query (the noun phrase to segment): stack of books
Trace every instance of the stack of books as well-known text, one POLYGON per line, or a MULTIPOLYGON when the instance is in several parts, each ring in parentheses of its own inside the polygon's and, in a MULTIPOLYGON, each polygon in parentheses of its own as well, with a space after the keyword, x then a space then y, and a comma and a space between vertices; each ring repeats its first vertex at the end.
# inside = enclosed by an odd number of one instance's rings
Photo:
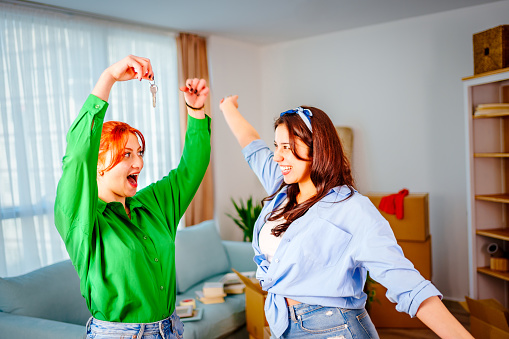
POLYGON ((509 103, 494 103, 490 104, 481 104, 476 107, 474 114, 474 116, 481 116, 500 115, 504 115, 509 114, 509 103))
POLYGON ((204 304, 209 304, 222 303, 225 301, 224 298, 226 294, 224 290, 224 284, 221 282, 206 282, 202 290, 200 291, 196 291, 196 298, 204 304))
MULTIPOLYGON (((245 289, 245 285, 240 279, 236 273, 227 273, 221 280, 224 286, 224 289, 225 293, 230 294, 240 294, 244 293, 245 289)), ((253 271, 249 272, 242 272, 242 274, 251 279, 255 279, 255 273, 256 272, 253 271)))

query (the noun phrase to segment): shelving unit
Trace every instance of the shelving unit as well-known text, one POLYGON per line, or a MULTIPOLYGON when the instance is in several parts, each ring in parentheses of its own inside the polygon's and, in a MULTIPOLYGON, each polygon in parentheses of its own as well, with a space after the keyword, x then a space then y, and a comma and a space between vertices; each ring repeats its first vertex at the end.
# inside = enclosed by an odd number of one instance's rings
POLYGON ((470 287, 470 297, 477 299, 495 298, 505 306, 509 307, 509 272, 503 272, 490 269, 490 255, 487 250, 488 244, 497 243, 499 248, 505 251, 509 250, 509 111, 480 114, 474 114, 478 105, 483 104, 509 103, 509 68, 463 79, 466 117, 467 157, 467 187, 468 207, 470 287))

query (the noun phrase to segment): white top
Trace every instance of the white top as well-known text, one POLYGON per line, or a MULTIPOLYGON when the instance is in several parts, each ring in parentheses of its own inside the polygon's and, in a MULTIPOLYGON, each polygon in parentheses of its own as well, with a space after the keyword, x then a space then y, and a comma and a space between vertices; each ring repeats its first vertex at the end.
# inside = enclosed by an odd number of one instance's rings
MULTIPOLYGON (((259 234, 259 246, 261 251, 265 256, 268 262, 271 263, 275 253, 281 241, 283 234, 278 237, 274 236, 271 232, 273 228, 285 222, 285 219, 281 218, 274 221, 267 221, 262 227, 259 234)), ((282 206, 286 205, 287 201, 286 199, 281 205, 282 206)))

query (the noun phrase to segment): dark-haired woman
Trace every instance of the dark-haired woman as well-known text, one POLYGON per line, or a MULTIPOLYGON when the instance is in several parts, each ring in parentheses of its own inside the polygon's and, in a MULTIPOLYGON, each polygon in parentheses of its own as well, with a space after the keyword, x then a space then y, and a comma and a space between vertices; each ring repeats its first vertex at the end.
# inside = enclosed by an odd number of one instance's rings
POLYGON ((442 338, 473 338, 440 302, 441 294, 430 281, 425 280, 404 256, 389 225, 369 200, 355 190, 350 168, 334 126, 328 116, 322 111, 313 107, 300 107, 282 113, 275 123, 274 152, 263 142, 257 132, 238 112, 237 95, 222 99, 220 107, 229 126, 242 148, 246 160, 261 182, 268 195, 253 234, 254 259, 258 266, 257 277, 262 287, 268 294, 265 305, 265 314, 274 338, 379 338, 365 309, 366 295, 363 291, 367 273, 388 289, 388 298, 397 304, 397 310, 418 317, 442 338))
POLYGON ((122 122, 104 122, 110 91, 115 82, 133 80, 154 80, 154 74, 149 59, 131 55, 106 68, 67 134, 67 148, 63 163, 63 173, 58 185, 55 207, 55 223, 80 279, 80 290, 92 315, 87 326, 87 338, 182 339, 184 326, 175 312, 175 240, 177 225, 199 186, 210 160, 210 119, 204 114, 203 106, 209 90, 204 80, 188 79, 183 90, 189 113, 185 145, 179 165, 163 178, 138 191, 138 178, 144 166, 143 156, 145 145, 142 133, 122 122))

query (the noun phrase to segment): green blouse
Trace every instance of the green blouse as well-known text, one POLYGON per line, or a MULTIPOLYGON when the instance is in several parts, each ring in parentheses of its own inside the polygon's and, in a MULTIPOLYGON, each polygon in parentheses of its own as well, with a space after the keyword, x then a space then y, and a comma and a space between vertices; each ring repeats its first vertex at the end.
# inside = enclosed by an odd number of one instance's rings
POLYGON ((63 162, 63 173, 58 185, 55 206, 55 223, 80 279, 80 289, 90 311, 96 319, 115 322, 136 323, 145 323, 158 321, 167 317, 174 311, 176 290, 175 259, 175 239, 177 225, 196 192, 210 162, 210 118, 198 119, 189 116, 184 150, 178 167, 160 180, 138 191, 134 197, 125 199, 131 211, 131 220, 127 216, 121 202, 106 203, 98 198, 97 177, 98 152, 103 122, 108 103, 90 94, 67 135, 67 147, 63 162))

